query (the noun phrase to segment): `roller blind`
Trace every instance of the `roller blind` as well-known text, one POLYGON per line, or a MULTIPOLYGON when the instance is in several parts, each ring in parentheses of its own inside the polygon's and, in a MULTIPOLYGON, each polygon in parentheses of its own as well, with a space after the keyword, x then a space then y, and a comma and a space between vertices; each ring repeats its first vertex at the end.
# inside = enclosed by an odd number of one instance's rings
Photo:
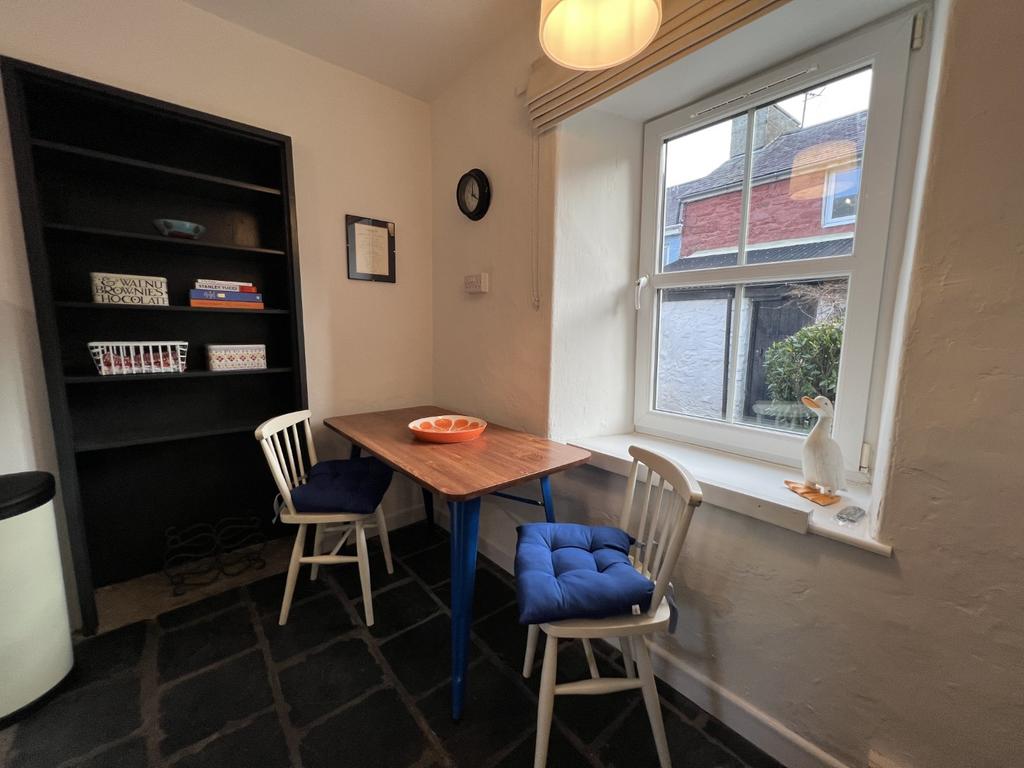
POLYGON ((607 70, 582 72, 565 69, 544 56, 533 63, 527 91, 528 107, 531 122, 538 133, 553 127, 566 118, 616 91, 689 54, 786 3, 790 0, 664 0, 662 26, 649 47, 635 59, 607 70))

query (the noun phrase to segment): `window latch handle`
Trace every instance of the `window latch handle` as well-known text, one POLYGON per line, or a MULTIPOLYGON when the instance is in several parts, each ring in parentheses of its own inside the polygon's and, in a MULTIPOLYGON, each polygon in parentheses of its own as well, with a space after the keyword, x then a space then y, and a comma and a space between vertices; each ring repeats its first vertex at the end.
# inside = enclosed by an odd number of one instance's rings
POLYGON ((641 297, 643 289, 649 281, 649 275, 644 274, 635 281, 635 311, 640 311, 641 297))

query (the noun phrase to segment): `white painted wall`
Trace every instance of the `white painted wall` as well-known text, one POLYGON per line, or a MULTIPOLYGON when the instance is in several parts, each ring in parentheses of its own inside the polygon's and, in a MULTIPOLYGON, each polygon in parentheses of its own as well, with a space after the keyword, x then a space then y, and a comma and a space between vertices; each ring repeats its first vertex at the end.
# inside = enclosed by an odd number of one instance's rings
POLYGON ((634 295, 630 285, 635 279, 638 261, 640 196, 642 169, 643 128, 640 122, 590 110, 576 116, 557 127, 554 247, 551 335, 552 339, 549 419, 548 432, 558 439, 619 433, 632 430, 635 335, 634 295))
POLYGON ((547 430, 551 308, 551 265, 548 257, 539 276, 540 308, 532 305, 533 263, 537 194, 532 172, 535 151, 550 151, 550 145, 536 148, 521 98, 515 92, 525 86, 531 62, 541 53, 532 26, 511 26, 503 43, 468 69, 431 104, 433 199, 434 392, 437 403, 507 425, 542 432, 547 430), (489 214, 473 223, 457 210, 454 191, 461 175, 477 166, 490 178, 493 198, 489 214), (490 272, 490 294, 463 294, 463 275, 482 271, 490 272))
MULTIPOLYGON (((432 400, 431 185, 430 111, 427 104, 237 26, 177 0, 64 2, 57 0, 0 0, 0 53, 289 135, 293 140, 309 395, 315 420, 334 414, 424 402, 432 400), (346 280, 343 216, 348 212, 397 222, 397 284, 391 285, 346 280)), ((0 418, 6 436, 0 454, 0 472, 56 468, 5 115, 0 125, 0 418)), ((386 504, 392 511, 419 504, 417 492, 398 482, 386 504)), ((341 442, 318 430, 325 456, 345 450, 341 442)))
MULTIPOLYGON (((727 338, 732 302, 724 298, 666 301, 661 303, 657 352, 658 356, 658 379, 656 383, 656 404, 659 409, 699 417, 718 419, 722 417, 725 392, 724 379, 728 365, 726 353, 727 338)), ((737 365, 737 371, 745 370, 737 365)))
MULTIPOLYGON (((711 506, 700 509, 676 577, 683 609, 679 634, 661 644, 659 671, 680 689, 792 766, 865 766, 872 750, 904 768, 1001 768, 1019 764, 1024 750, 1024 580, 1024 521, 1017 503, 1024 493, 1018 465, 1024 453, 1024 411, 1019 406, 1024 360, 1018 347, 1024 328, 1017 295, 1024 236, 1017 209, 1024 190, 1024 153, 1015 137, 1024 118, 1020 103, 1005 98, 1024 84, 1020 63, 1022 8, 1012 0, 964 0, 940 4, 930 33, 940 39, 952 4, 948 54, 934 94, 938 100, 928 183, 921 202, 922 225, 908 270, 910 302, 894 410, 892 465, 887 482, 883 538, 896 546, 891 560, 818 537, 802 536, 711 506)), ((525 70, 530 45, 498 49, 444 97, 445 108, 467 115, 477 108, 511 114, 511 125, 489 126, 495 152, 509 150, 509 133, 523 130, 504 81, 487 90, 493 73, 525 70), (461 111, 451 101, 466 99, 461 111)), ((625 481, 592 467, 557 476, 554 485, 560 520, 614 521, 625 481)), ((560 287, 563 251, 556 236, 550 424, 565 429, 556 407, 562 338, 560 287)), ((514 542, 509 525, 492 522, 513 512, 487 504, 483 549, 507 566, 514 542)), ((515 382, 484 377, 472 405, 498 411, 533 372, 519 371, 515 382)), ((500 334, 488 333, 486 345, 515 343, 533 322, 528 316, 502 316, 500 334)), ((450 328, 478 322, 472 309, 453 304, 436 323, 436 343, 443 343, 450 328)), ((435 157, 456 154, 470 167, 475 152, 459 154, 467 133, 434 131, 435 157)), ((470 247, 475 238, 452 229, 443 236, 446 248, 457 251, 470 247)), ((436 189, 435 250, 442 224, 441 194, 436 189)), ((505 201, 527 219, 527 196, 505 201)), ((544 406, 535 414, 516 414, 518 424, 540 421, 544 406)), ((438 297, 451 279, 438 268, 438 297)), ((458 392, 440 374, 438 391, 458 392)), ((525 176, 525 152, 518 155, 525 176)))

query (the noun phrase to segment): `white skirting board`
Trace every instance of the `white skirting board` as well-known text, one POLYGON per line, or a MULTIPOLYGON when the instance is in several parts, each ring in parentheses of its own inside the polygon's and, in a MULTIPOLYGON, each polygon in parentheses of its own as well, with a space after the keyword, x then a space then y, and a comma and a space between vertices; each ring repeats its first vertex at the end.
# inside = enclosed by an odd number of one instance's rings
POLYGON ((733 730, 789 768, 853 768, 821 749, 745 699, 705 676, 701 672, 656 644, 652 644, 652 659, 656 676, 678 691, 733 730))
MULTIPOLYGON (((700 671, 654 644, 652 648, 652 659, 656 676, 762 750, 790 768, 854 768, 821 749, 742 697, 703 675, 700 671)), ((482 532, 479 541, 479 552, 508 572, 513 572, 515 554, 508 541, 500 543, 487 539, 482 532)), ((437 503, 434 516, 437 523, 450 531, 447 508, 437 503)))

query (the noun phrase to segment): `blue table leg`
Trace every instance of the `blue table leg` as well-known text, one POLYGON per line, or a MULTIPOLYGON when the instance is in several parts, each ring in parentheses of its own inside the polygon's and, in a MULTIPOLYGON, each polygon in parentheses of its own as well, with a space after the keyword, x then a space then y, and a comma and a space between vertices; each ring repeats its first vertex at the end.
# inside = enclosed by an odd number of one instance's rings
POLYGON ((361 447, 357 444, 353 443, 351 446, 350 455, 350 460, 354 460, 360 458, 361 452, 361 447))
POLYGON ((546 519, 547 523, 556 523, 549 476, 543 476, 540 480, 546 519))
POLYGON ((449 504, 451 512, 451 629, 452 651, 452 693, 451 712, 453 720, 460 720, 463 711, 469 651, 478 539, 480 498, 449 504))
POLYGON ((426 488, 421 488, 426 518, 426 519, 430 525, 434 525, 434 520, 433 497, 431 492, 426 488))

